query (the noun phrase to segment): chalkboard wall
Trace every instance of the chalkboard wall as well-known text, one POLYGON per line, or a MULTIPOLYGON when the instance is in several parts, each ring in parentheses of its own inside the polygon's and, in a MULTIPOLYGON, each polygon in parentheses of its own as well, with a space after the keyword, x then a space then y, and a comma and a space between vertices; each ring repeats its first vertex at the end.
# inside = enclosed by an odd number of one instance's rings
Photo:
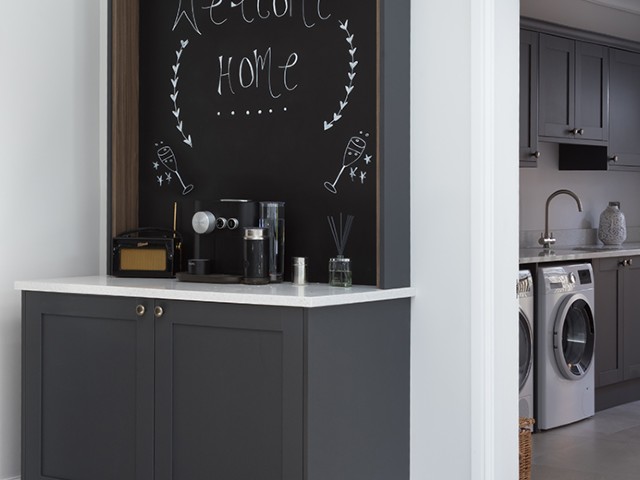
POLYGON ((195 201, 234 198, 285 201, 286 228, 286 276, 289 280, 291 256, 309 256, 311 281, 327 282, 327 260, 338 252, 326 217, 353 216, 353 223, 344 254, 352 259, 354 284, 376 284, 377 255, 378 115, 378 6, 376 0, 140 0, 140 114, 139 225, 170 228, 174 202, 178 202, 179 219, 178 228, 185 236, 188 257, 193 240, 191 224, 195 201))

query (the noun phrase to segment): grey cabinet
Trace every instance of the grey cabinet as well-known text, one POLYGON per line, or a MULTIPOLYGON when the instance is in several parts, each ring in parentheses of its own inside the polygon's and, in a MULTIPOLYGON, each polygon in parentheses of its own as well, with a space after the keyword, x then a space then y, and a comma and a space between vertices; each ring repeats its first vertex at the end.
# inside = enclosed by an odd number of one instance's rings
POLYGON ((66 478, 77 480, 194 480, 207 479, 322 480, 327 478, 372 480, 409 479, 409 299, 310 309, 27 292, 23 296, 23 480, 48 480, 66 478))
POLYGON ((519 152, 519 167, 535 167, 540 154, 538 150, 538 43, 539 33, 522 29, 520 33, 520 92, 519 152))
POLYGON ((640 165, 640 54, 611 48, 610 91, 610 132, 609 147, 610 169, 632 169, 637 170, 640 165))
POLYGON ((629 380, 640 378, 640 306, 640 257, 597 258, 593 260, 595 290, 596 320, 596 349, 595 356, 596 378, 596 387, 602 387, 629 380))
POLYGON ((539 57, 539 135, 547 140, 564 143, 601 144, 607 141, 609 130, 609 84, 608 47, 546 34, 540 34, 539 57))

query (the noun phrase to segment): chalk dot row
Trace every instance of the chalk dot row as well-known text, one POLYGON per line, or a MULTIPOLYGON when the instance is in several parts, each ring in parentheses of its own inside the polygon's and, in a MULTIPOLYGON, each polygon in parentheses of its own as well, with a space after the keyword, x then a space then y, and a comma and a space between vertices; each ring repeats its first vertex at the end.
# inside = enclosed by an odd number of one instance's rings
MULTIPOLYGON (((259 115, 268 114, 272 114, 276 112, 278 110, 270 109, 265 110, 259 109, 253 113, 259 115)), ((245 116, 249 116, 252 115, 252 111, 251 110, 247 110, 244 112, 239 112, 234 110, 230 112, 230 115, 233 116, 241 115, 244 113, 245 116)), ((287 107, 283 107, 282 111, 287 113, 288 109, 287 107)), ((217 114, 219 117, 223 115, 223 112, 218 111, 217 114)))

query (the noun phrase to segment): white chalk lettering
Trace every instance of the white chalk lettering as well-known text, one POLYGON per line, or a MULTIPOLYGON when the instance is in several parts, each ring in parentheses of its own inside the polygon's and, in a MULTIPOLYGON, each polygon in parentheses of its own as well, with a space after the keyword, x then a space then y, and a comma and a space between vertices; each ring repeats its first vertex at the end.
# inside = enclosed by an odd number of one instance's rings
POLYGON ((285 87, 288 91, 292 91, 296 89, 298 85, 292 86, 294 87, 289 87, 287 80, 288 69, 296 65, 298 60, 298 56, 296 53, 292 53, 289 57, 285 65, 278 67, 283 70, 283 82, 285 87))
POLYGON ((253 55, 237 59, 232 56, 227 57, 223 56, 218 56, 219 68, 217 92, 221 96, 227 93, 235 95, 234 85, 244 89, 253 88, 257 89, 264 88, 274 100, 283 95, 274 89, 274 84, 278 84, 290 92, 296 89, 298 85, 293 83, 290 78, 290 73, 299 61, 299 55, 295 52, 288 55, 285 62, 274 67, 272 48, 269 47, 260 55, 257 49, 253 50, 253 55), (280 70, 281 74, 275 74, 280 70))
POLYGON ((331 13, 325 13, 323 6, 324 0, 204 0, 207 5, 200 8, 209 11, 209 19, 214 25, 219 26, 231 19, 235 12, 239 12, 240 16, 244 22, 250 24, 257 20, 263 21, 281 19, 287 16, 292 18, 298 14, 307 28, 313 28, 320 21, 326 21, 331 17, 331 13))
POLYGON ((225 23, 228 19, 224 17, 224 20, 218 21, 214 18, 214 14, 213 10, 218 7, 222 4, 223 0, 212 0, 211 4, 208 6, 202 7, 203 10, 209 10, 209 13, 210 21, 216 25, 219 26, 225 23))

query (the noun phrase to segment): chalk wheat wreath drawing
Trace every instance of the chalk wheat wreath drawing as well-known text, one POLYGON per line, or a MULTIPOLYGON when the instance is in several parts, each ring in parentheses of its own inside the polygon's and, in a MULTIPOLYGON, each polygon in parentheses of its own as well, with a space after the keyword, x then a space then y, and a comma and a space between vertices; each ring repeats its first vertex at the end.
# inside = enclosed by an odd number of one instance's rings
POLYGON ((348 104, 350 95, 354 89, 354 80, 356 76, 356 68, 359 62, 356 60, 355 55, 357 49, 354 45, 353 41, 355 36, 349 32, 348 25, 348 18, 345 22, 339 21, 340 29, 344 30, 346 34, 346 40, 349 45, 349 52, 351 59, 349 63, 350 70, 348 74, 349 82, 345 87, 346 95, 344 99, 339 102, 339 110, 333 114, 333 118, 330 122, 324 121, 324 130, 326 131, 333 127, 335 123, 339 121, 342 117, 343 111, 348 104))
POLYGON ((173 87, 173 92, 170 96, 173 103, 173 110, 172 112, 177 121, 176 127, 183 137, 183 142, 187 144, 189 147, 193 148, 191 135, 184 134, 183 123, 180 117, 181 110, 177 102, 179 93, 178 86, 179 79, 178 72, 180 68, 180 60, 184 50, 189 45, 189 39, 180 41, 181 48, 175 52, 176 54, 176 63, 172 65, 173 75, 171 79, 171 83, 173 87))

